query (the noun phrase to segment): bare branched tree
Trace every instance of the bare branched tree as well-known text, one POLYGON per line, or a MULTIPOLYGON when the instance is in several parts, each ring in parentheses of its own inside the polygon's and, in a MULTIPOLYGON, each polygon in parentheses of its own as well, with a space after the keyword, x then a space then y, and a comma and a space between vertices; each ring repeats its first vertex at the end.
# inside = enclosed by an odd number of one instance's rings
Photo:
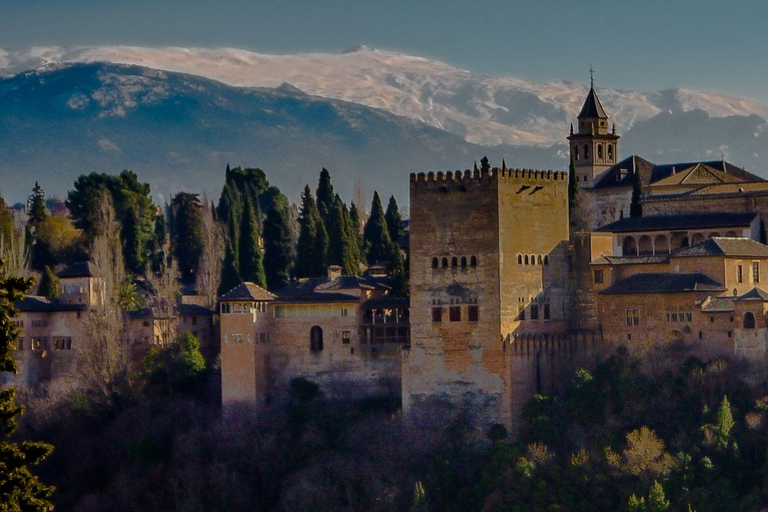
POLYGON ((225 243, 223 226, 214 218, 213 207, 208 198, 204 194, 201 215, 203 247, 198 266, 195 285, 198 295, 202 297, 204 305, 210 308, 215 308, 218 288, 220 282, 225 243))
POLYGON ((86 339, 77 363, 83 379, 83 384, 91 391, 107 398, 127 383, 129 364, 129 348, 124 335, 125 331, 124 319, 119 307, 119 288, 125 277, 125 272, 120 239, 120 230, 111 197, 107 192, 101 194, 99 205, 99 224, 105 228, 94 240, 90 249, 92 270, 94 281, 94 296, 91 300, 90 309, 86 323, 86 339))
POLYGON ((164 344, 176 341, 177 337, 177 306, 180 293, 178 280, 179 276, 179 270, 171 251, 169 241, 165 240, 163 244, 162 253, 168 256, 162 260, 158 273, 150 274, 149 281, 152 296, 150 300, 150 305, 155 324, 159 332, 160 343, 164 344))
POLYGON ((11 276, 30 277, 32 273, 30 266, 30 257, 28 245, 24 241, 24 229, 14 226, 7 240, 5 235, 0 233, 0 257, 4 264, 2 268, 3 273, 3 277, 11 276))

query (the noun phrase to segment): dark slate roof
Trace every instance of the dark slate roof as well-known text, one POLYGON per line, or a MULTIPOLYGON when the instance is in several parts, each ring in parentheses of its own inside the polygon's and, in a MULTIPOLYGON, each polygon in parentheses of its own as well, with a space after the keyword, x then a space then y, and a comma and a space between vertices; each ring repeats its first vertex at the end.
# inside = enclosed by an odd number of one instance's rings
POLYGON ((768 246, 747 238, 723 237, 713 237, 692 245, 680 249, 673 252, 672 257, 722 256, 757 257, 768 258, 768 246))
POLYGON ((678 292, 711 291, 721 292, 727 290, 722 284, 701 273, 642 273, 628 277, 615 283, 601 293, 608 294, 651 293, 671 293, 678 292))
POLYGON ((276 303, 284 304, 285 303, 312 303, 355 302, 359 301, 359 296, 345 293, 333 293, 323 292, 321 293, 316 293, 297 295, 288 295, 278 296, 275 300, 276 303))
MULTIPOLYGON (((669 177, 673 175, 673 170, 680 172, 699 165, 705 166, 709 170, 719 173, 724 171, 727 176, 722 176, 723 181, 754 182, 764 182, 764 179, 730 163, 721 160, 696 162, 688 162, 664 164, 655 164, 637 155, 630 155, 607 170, 603 176, 594 186, 594 188, 632 187, 634 182, 634 171, 639 172, 642 184, 644 188, 669 177), (622 169, 627 171, 622 175, 622 169)), ((713 186, 710 184, 706 184, 701 187, 713 186)))
POLYGON ((250 282, 244 282, 226 293, 220 297, 219 301, 255 300, 273 300, 275 295, 255 284, 250 282))
POLYGON ((89 262, 79 262, 68 265, 56 275, 60 278, 94 277, 95 273, 93 265, 89 262))
POLYGON ((61 303, 56 299, 50 299, 38 296, 27 296, 23 299, 15 302, 14 305, 22 312, 48 312, 71 311, 85 311, 88 307, 84 304, 69 304, 61 303))
POLYGON ((751 300, 768 301, 768 293, 761 289, 756 287, 742 295, 736 298, 735 300, 751 300))
POLYGON ((590 89, 585 100, 583 107, 578 115, 578 119, 587 118, 606 118, 608 117, 599 100, 593 87, 590 87, 590 89))
POLYGON ((719 213, 672 215, 663 215, 643 217, 632 217, 624 218, 601 227, 595 230, 601 232, 635 232, 680 229, 691 229, 737 227, 748 227, 758 214, 753 212, 743 213, 734 213, 724 212, 719 213))
POLYGON ((186 304, 182 303, 177 306, 177 311, 180 315, 187 316, 207 316, 216 314, 214 310, 197 304, 186 304))
POLYGON ((729 312, 734 311, 735 307, 734 308, 733 298, 721 297, 716 297, 712 298, 709 298, 702 307, 702 312, 729 312))
POLYGON ((353 289, 362 290, 389 289, 390 287, 387 283, 387 279, 378 278, 370 276, 338 276, 333 278, 324 277, 318 278, 311 278, 293 282, 281 289, 276 291, 275 294, 280 297, 304 295, 310 295, 317 292, 332 292, 338 290, 349 290, 353 289))
POLYGON ((669 259, 669 255, 665 254, 660 255, 627 256, 601 256, 597 258, 590 263, 592 265, 618 265, 641 264, 658 264, 667 263, 669 259))

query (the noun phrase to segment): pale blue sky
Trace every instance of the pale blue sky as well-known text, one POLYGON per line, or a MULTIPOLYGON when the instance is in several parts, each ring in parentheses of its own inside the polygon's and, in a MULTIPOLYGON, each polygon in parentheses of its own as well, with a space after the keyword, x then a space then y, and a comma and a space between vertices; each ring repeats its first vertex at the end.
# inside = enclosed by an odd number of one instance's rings
POLYGON ((222 1, 196 0, 0 0, 0 48, 17 49, 34 45, 68 46, 110 44, 202 46, 228 46, 268 53, 289 53, 301 51, 341 51, 358 43, 433 57, 475 72, 540 80, 571 80, 587 83, 590 61, 595 68, 597 85, 652 91, 676 86, 742 95, 768 102, 768 1, 664 0, 614 1, 590 0, 472 0, 388 0, 376 2, 365 0, 251 0, 222 1))

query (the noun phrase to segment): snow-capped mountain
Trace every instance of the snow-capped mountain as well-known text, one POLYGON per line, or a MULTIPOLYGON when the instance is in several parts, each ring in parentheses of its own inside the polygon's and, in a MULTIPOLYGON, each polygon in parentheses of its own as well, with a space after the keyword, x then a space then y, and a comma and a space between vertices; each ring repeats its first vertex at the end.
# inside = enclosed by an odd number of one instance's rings
MULTIPOLYGON (((478 75, 438 61, 397 52, 376 50, 360 45, 340 54, 314 53, 283 55, 266 55, 232 48, 154 48, 119 46, 74 48, 40 47, 19 51, 0 51, 0 73, 9 76, 32 68, 70 63, 102 62, 135 65, 202 76, 235 86, 248 87, 274 87, 288 83, 309 94, 357 103, 414 119, 460 136, 469 142, 488 146, 502 144, 547 146, 562 143, 568 124, 574 120, 587 92, 587 85, 564 82, 539 83, 515 78, 478 75)), ((679 89, 650 93, 599 87, 599 96, 620 133, 626 133, 636 124, 665 112, 680 113, 700 109, 715 118, 756 115, 768 120, 768 106, 755 101, 718 94, 679 89)))

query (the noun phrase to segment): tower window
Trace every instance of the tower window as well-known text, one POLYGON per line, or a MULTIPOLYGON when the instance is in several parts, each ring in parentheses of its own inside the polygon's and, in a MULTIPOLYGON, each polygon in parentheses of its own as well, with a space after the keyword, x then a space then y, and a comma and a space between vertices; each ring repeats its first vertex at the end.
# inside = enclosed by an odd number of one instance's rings
POLYGON ((517 260, 518 262, 518 264, 522 264, 522 255, 518 254, 517 260))
POLYGON ((461 306, 451 306, 449 309, 449 318, 450 322, 457 322, 461 321, 461 306))
POLYGON ((472 267, 476 267, 477 265, 477 257, 473 255, 470 259, 470 266, 472 267))
POLYGON ((433 259, 432 257, 432 267, 433 269, 437 269, 438 267, 438 258, 434 257, 433 259))
POLYGON ((443 257, 442 260, 442 266, 443 268, 447 268, 448 266, 448 259, 445 257, 443 257))
POLYGON ((315 325, 311 328, 310 333, 310 350, 314 352, 319 352, 323 350, 323 332, 320 326, 315 325))
POLYGON ((457 268, 458 266, 458 258, 456 257, 452 257, 451 263, 451 267, 453 268, 457 268))
POLYGON ((442 322, 442 307, 433 307, 432 310, 432 321, 433 323, 437 323, 442 322))
POLYGON ((585 144, 584 147, 584 158, 587 159, 589 158, 589 148, 588 144, 585 144))
POLYGON ((612 144, 608 144, 607 147, 607 151, 608 159, 612 161, 613 159, 613 146, 612 144))
POLYGON ((579 154, 579 150, 578 146, 574 146, 574 159, 577 160, 578 160, 580 156, 579 154))
POLYGON ((479 307, 476 305, 472 305, 468 306, 468 321, 471 322, 478 322, 479 318, 479 307))
POLYGON ((602 144, 598 144, 597 147, 597 157, 600 159, 604 158, 603 157, 603 149, 602 144))
POLYGON ((462 257, 461 260, 461 268, 466 268, 467 266, 467 259, 466 257, 462 257))

